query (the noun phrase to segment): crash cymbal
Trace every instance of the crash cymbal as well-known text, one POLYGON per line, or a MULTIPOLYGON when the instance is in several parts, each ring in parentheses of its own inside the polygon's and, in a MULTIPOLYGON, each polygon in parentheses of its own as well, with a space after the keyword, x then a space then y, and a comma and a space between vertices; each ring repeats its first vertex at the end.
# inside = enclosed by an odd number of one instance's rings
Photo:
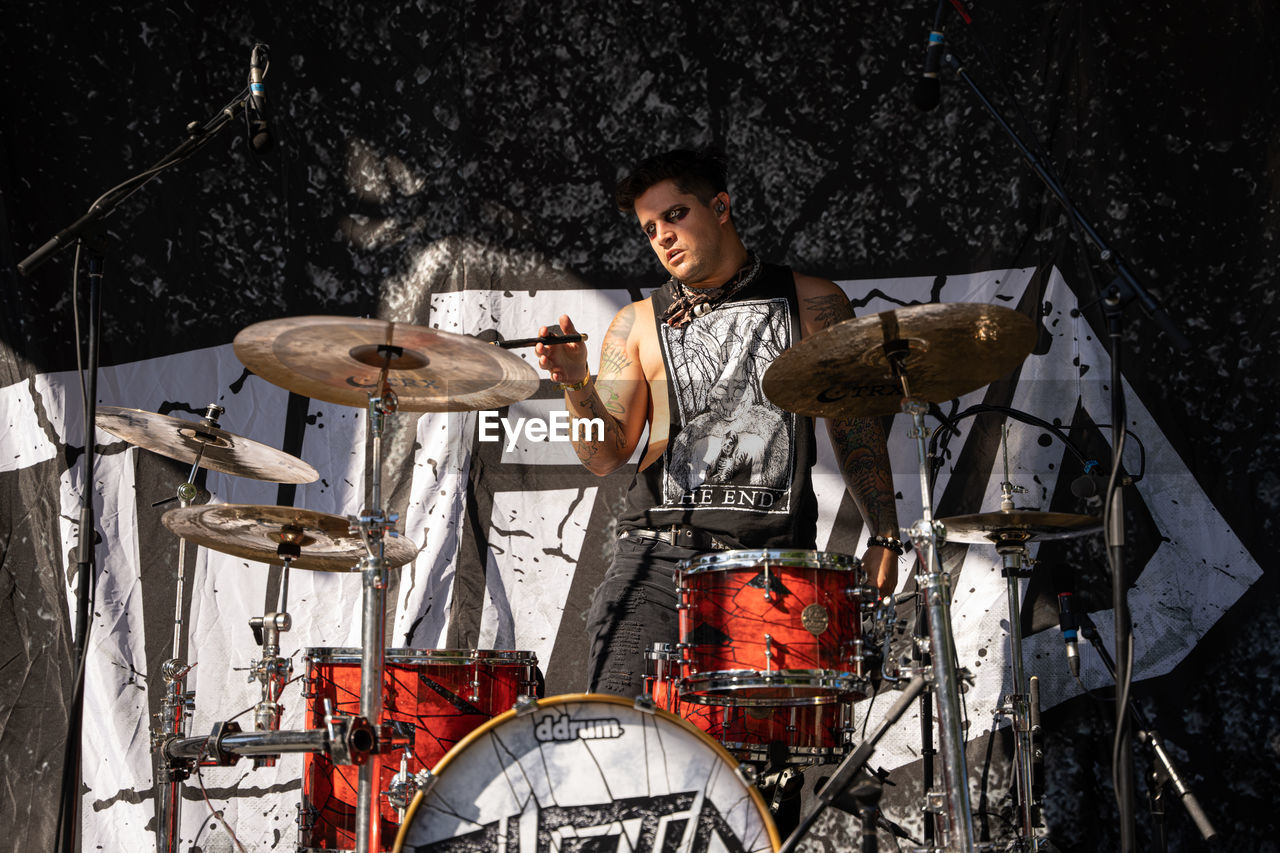
POLYGON ((386 347, 392 347, 388 383, 397 398, 398 408, 407 411, 459 411, 500 408, 533 395, 540 382, 534 368, 514 354, 473 337, 407 324, 375 319, 320 316, 303 316, 266 321, 249 326, 236 336, 233 347, 238 358, 256 374, 274 384, 315 399, 346 406, 366 407, 386 358, 386 347))
POLYGON ((219 472, 271 482, 300 484, 317 481, 319 475, 314 468, 296 457, 271 447, 203 423, 147 411, 100 405, 97 409, 96 422, 98 427, 130 443, 191 465, 200 456, 200 467, 219 472))
MULTIPOLYGON (((324 571, 354 571, 366 552, 359 533, 351 531, 351 522, 345 517, 285 506, 220 504, 171 509, 162 516, 162 523, 178 536, 213 550, 254 561, 282 566, 283 560, 277 550, 283 541, 299 546, 300 555, 290 563, 293 568, 324 571)), ((387 568, 394 568, 414 560, 417 548, 404 537, 385 537, 384 556, 387 568)))
POLYGON ((968 393, 1008 374, 1032 351, 1037 339, 1036 325, 1029 317, 1006 307, 976 303, 916 305, 842 321, 800 341, 772 362, 763 379, 764 394, 781 409, 811 416, 865 417, 892 414, 901 411, 902 387, 890 367, 889 353, 902 354, 912 396, 928 402, 942 402, 968 393))
POLYGON ((973 544, 994 544, 998 542, 1024 542, 1077 537, 1101 531, 1102 519, 1084 515, 1015 509, 1010 511, 998 511, 939 519, 946 531, 945 541, 973 544))

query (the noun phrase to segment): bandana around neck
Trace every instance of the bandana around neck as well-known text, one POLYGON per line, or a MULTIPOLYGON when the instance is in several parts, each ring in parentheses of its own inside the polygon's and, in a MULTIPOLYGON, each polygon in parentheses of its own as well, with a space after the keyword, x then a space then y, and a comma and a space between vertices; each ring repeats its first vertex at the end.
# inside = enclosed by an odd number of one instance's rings
POLYGON ((747 286, 757 278, 762 265, 757 255, 749 250, 747 261, 730 280, 720 287, 705 289, 689 288, 682 282, 673 277, 669 280, 678 295, 662 316, 662 321, 673 328, 680 329, 688 325, 693 319, 703 316, 716 308, 734 294, 747 286))

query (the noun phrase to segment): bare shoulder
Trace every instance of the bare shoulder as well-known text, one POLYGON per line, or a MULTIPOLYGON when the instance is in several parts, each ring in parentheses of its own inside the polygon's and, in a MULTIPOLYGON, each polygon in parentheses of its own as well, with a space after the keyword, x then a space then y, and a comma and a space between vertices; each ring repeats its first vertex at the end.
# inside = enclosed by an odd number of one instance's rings
POLYGON ((795 283, 803 330, 806 335, 854 316, 847 296, 841 288, 832 281, 800 273, 794 273, 795 283))
POLYGON ((617 313, 610 327, 609 336, 617 340, 625 340, 634 341, 639 337, 643 337, 653 333, 653 309, 651 297, 624 305, 617 313))

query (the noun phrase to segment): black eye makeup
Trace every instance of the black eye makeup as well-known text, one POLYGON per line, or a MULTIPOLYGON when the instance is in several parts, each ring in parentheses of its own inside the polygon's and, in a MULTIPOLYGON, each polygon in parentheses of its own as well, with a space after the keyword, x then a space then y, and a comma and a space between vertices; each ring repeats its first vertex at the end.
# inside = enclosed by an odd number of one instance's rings
MULTIPOLYGON (((670 208, 661 214, 661 218, 668 223, 673 223, 678 222, 685 218, 690 211, 690 207, 681 205, 670 208)), ((651 239, 656 236, 656 225, 651 222, 646 224, 643 228, 644 233, 651 239)))

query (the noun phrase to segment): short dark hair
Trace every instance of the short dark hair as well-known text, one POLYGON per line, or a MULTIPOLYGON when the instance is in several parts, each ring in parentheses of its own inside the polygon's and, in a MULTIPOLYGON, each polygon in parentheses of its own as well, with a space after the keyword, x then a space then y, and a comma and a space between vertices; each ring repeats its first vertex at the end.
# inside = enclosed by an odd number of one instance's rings
POLYGON ((618 209, 625 212, 634 211, 635 200, 653 186, 665 180, 672 180, 681 192, 693 195, 706 204, 719 193, 727 190, 727 169, 724 155, 713 149, 676 149, 644 159, 633 170, 617 184, 615 199, 618 209))

